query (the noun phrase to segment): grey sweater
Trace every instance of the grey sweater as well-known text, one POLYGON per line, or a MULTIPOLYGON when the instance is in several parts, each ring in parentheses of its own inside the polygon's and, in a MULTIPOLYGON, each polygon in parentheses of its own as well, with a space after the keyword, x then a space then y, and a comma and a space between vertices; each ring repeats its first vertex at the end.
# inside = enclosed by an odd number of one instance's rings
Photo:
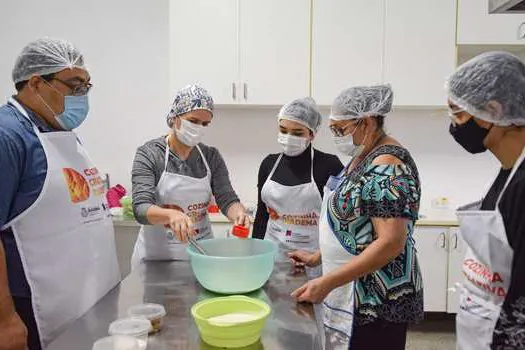
MULTIPOLYGON (((132 170, 132 196, 134 213, 138 222, 142 224, 149 224, 146 215, 148 208, 153 205, 157 204, 156 193, 156 187, 164 170, 165 151, 167 146, 165 136, 149 141, 137 149, 132 170)), ((211 171, 211 183, 212 191, 218 206, 225 215, 233 203, 239 202, 239 199, 231 185, 228 170, 222 157, 217 149, 203 144, 198 144, 204 155, 211 171)), ((187 160, 183 161, 177 155, 170 151, 167 172, 198 178, 206 177, 206 168, 198 150, 193 148, 187 160)))

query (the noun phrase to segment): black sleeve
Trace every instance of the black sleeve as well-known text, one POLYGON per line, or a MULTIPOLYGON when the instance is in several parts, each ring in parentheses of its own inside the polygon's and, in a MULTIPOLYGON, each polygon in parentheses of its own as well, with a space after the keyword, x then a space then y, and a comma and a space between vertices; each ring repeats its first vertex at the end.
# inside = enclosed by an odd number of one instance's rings
POLYGON ((525 170, 515 175, 516 182, 512 181, 505 193, 499 206, 502 214, 509 243, 514 251, 511 275, 510 286, 501 311, 500 317, 497 324, 493 338, 492 348, 495 349, 505 348, 504 344, 512 344, 517 341, 521 345, 525 340, 525 334, 522 332, 516 332, 516 329, 524 330, 525 324, 525 221, 523 218, 523 212, 525 208, 525 170))
POLYGON ((264 239, 268 220, 269 216, 265 203, 262 201, 261 196, 262 187, 263 187, 272 168, 276 160, 276 158, 269 154, 262 162, 259 169, 258 178, 258 182, 257 186, 258 190, 258 198, 257 209, 253 227, 252 237, 258 239, 264 239))

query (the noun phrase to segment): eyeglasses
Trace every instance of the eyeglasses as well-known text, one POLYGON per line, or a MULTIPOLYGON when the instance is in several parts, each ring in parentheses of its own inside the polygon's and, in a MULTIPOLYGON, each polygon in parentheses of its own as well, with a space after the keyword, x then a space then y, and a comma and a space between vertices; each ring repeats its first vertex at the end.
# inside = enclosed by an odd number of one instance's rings
POLYGON ((341 137, 345 135, 346 130, 351 126, 355 126, 356 129, 359 124, 359 122, 355 123, 354 125, 354 123, 348 124, 342 128, 339 127, 334 125, 330 126, 330 129, 333 135, 337 137, 341 137))
POLYGON ((71 89, 73 97, 74 96, 79 96, 86 95, 90 90, 93 86, 93 84, 89 83, 89 82, 77 84, 72 84, 70 83, 54 77, 51 79, 54 80, 58 81, 64 85, 71 89))
POLYGON ((460 108, 453 109, 449 107, 448 110, 448 115, 451 120, 451 121, 455 126, 457 123, 457 116, 459 113, 466 112, 465 109, 458 107, 460 108))

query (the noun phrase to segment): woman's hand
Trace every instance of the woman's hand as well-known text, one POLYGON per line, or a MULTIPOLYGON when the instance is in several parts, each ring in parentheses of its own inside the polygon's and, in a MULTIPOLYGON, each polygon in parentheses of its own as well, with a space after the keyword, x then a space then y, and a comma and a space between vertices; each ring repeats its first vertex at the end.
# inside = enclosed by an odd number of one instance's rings
POLYGON ((249 229, 252 222, 252 220, 250 216, 244 212, 241 212, 235 219, 233 224, 243 226, 249 229))
POLYGON ((189 236, 195 234, 194 225, 192 219, 182 212, 178 210, 171 210, 168 219, 168 223, 166 227, 171 229, 175 235, 178 240, 182 242, 187 242, 189 236))
POLYGON ((20 318, 18 314, 13 313, 4 320, 0 318, 0 339, 3 339, 0 343, 0 350, 23 350, 27 349, 27 329, 25 325, 20 318))
POLYGON ((315 304, 319 304, 325 299, 332 289, 327 280, 321 277, 309 281, 301 287, 295 290, 291 295, 298 302, 309 302, 315 304))
POLYGON ((295 267, 305 267, 303 266, 313 267, 318 266, 321 262, 321 255, 319 250, 313 253, 301 250, 297 250, 292 252, 288 253, 288 256, 295 267))

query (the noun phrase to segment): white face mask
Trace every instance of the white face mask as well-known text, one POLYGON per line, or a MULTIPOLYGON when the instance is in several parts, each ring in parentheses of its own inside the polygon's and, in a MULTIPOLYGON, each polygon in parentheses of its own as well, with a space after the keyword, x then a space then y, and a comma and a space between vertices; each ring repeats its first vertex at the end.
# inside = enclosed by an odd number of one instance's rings
POLYGON ((294 136, 295 135, 285 134, 280 132, 278 136, 278 140, 279 144, 283 147, 283 153, 288 156, 294 157, 299 155, 305 151, 309 144, 310 140, 304 137, 294 136))
POLYGON ((364 147, 363 145, 355 145, 353 141, 353 136, 359 126, 360 122, 358 122, 353 132, 347 135, 341 136, 333 136, 333 140, 338 151, 342 154, 346 156, 354 157, 359 155, 363 151, 364 147))
POLYGON ((204 132, 204 126, 196 124, 184 119, 180 119, 180 128, 178 129, 174 127, 175 132, 178 140, 184 144, 190 147, 194 147, 202 140, 204 132))

